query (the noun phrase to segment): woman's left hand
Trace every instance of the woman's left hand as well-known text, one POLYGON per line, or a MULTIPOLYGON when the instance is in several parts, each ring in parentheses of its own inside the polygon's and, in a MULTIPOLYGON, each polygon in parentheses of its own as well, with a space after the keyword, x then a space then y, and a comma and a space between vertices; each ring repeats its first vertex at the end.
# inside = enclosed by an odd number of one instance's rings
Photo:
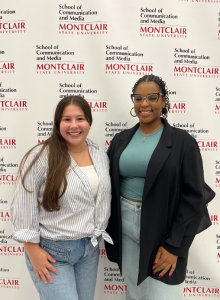
POLYGON ((159 273, 158 278, 160 279, 163 275, 169 271, 169 277, 171 277, 176 267, 177 259, 178 258, 177 256, 172 254, 167 251, 161 246, 158 250, 158 251, 155 258, 154 264, 152 269, 154 274, 162 270, 163 271, 159 273))

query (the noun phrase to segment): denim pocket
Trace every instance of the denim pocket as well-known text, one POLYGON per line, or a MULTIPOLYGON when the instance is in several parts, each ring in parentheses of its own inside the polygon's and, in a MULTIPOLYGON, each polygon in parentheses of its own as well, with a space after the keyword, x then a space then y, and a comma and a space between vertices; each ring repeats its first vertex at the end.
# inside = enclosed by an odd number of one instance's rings
POLYGON ((69 258, 70 252, 71 251, 70 248, 65 248, 61 246, 55 242, 47 240, 48 239, 41 238, 40 245, 40 247, 50 254, 53 258, 57 261, 67 262, 69 258))
POLYGON ((140 204, 134 203, 130 203, 126 200, 124 200, 121 196, 121 206, 122 226, 122 233, 137 243, 139 243, 140 227, 140 223, 141 209, 140 207, 136 207, 141 205, 140 204))

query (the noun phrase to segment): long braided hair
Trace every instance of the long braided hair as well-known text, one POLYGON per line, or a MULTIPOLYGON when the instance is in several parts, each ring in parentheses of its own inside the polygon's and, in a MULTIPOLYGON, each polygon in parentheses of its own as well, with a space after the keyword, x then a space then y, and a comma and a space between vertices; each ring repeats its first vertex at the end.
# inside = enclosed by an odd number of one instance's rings
MULTIPOLYGON (((132 89, 132 93, 134 94, 137 87, 141 82, 153 82, 157 84, 160 90, 163 95, 163 97, 166 97, 166 101, 165 106, 166 109, 162 109, 162 114, 166 114, 169 109, 169 95, 168 90, 166 84, 166 82, 162 80, 163 79, 157 76, 152 74, 153 75, 144 75, 143 77, 139 78, 135 84, 132 89)), ((166 118, 167 118, 167 116, 163 117, 166 118)))

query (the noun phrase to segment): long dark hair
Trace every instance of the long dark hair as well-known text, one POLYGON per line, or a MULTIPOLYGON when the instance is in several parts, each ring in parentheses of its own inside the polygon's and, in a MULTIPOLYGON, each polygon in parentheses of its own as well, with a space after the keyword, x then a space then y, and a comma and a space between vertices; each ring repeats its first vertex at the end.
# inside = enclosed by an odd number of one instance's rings
MULTIPOLYGON (((162 78, 158 76, 152 74, 150 75, 144 75, 143 77, 139 78, 135 84, 132 89, 132 93, 134 94, 137 87, 141 82, 153 82, 157 84, 160 90, 163 95, 163 97, 166 97, 166 101, 165 105, 166 109, 165 110, 165 114, 168 110, 169 112, 169 95, 168 90, 166 84, 166 82, 162 80, 162 78), (167 111, 166 110, 167 108, 167 111)), ((162 112, 163 114, 163 111, 162 112)))
POLYGON ((56 211, 60 209, 59 200, 65 192, 67 187, 67 180, 66 176, 67 170, 70 165, 71 161, 68 151, 66 143, 64 139, 60 133, 60 124, 65 107, 72 104, 79 106, 82 110, 88 123, 91 127, 92 122, 92 118, 90 106, 85 99, 79 96, 69 96, 62 99, 58 104, 55 111, 53 127, 52 135, 48 139, 41 143, 42 147, 39 152, 35 157, 26 171, 22 175, 22 171, 25 163, 32 150, 40 145, 37 145, 28 151, 25 155, 21 162, 19 169, 19 174, 20 174, 23 186, 27 192, 32 192, 27 190, 25 186, 25 179, 27 175, 46 147, 48 151, 48 174, 43 195, 43 199, 41 204, 38 206, 42 206, 47 211, 56 211))

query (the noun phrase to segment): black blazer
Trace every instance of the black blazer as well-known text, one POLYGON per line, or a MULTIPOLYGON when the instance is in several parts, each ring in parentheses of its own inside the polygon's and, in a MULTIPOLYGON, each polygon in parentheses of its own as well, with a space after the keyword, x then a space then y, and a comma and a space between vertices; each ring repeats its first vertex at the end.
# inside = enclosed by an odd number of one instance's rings
MULTIPOLYGON (((185 278, 188 253, 189 248, 196 234, 209 227, 211 224, 206 205, 210 201, 214 198, 215 194, 204 182, 203 169, 201 156, 199 148, 195 139, 189 135, 186 131, 176 128, 170 126, 167 121, 163 120, 164 125, 164 129, 158 144, 153 153, 148 166, 145 182, 142 201, 140 241, 140 249, 139 272, 137 283, 138 285, 149 276, 157 280, 158 274, 153 275, 152 270, 153 262, 159 247, 162 246, 171 253, 178 256, 177 265, 175 271, 170 279, 167 272, 160 280, 165 283, 173 285, 182 283, 185 278)), ((108 226, 106 230, 113 239, 114 245, 105 242, 107 255, 110 261, 116 262, 122 272, 122 231, 120 201, 120 184, 119 163, 120 155, 126 147, 139 126, 139 123, 132 128, 115 135, 107 152, 110 160, 110 171, 112 187, 112 198, 111 215, 108 226)))

